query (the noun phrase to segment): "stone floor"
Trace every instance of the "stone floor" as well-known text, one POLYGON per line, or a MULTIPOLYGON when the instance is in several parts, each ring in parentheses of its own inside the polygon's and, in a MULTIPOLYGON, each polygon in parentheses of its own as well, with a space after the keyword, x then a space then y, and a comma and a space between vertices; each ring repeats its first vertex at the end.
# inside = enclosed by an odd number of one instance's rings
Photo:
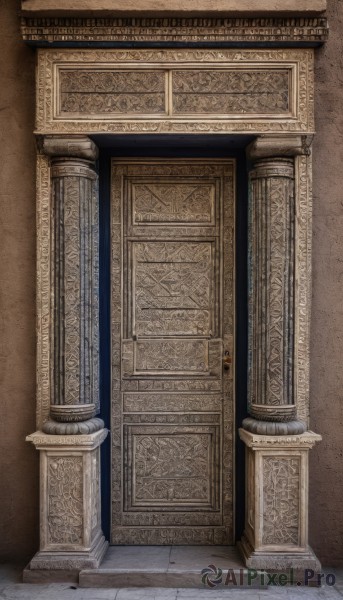
POLYGON ((190 589, 134 588, 123 588, 119 589, 113 588, 102 589, 94 588, 80 588, 72 584, 26 584, 20 583, 23 566, 6 565, 0 565, 0 600, 133 600, 230 600, 295 600, 299 599, 338 600, 343 598, 343 570, 324 568, 324 574, 333 573, 337 579, 334 587, 324 585, 320 588, 272 587, 263 590, 255 589, 228 589, 223 587, 211 589, 190 589))

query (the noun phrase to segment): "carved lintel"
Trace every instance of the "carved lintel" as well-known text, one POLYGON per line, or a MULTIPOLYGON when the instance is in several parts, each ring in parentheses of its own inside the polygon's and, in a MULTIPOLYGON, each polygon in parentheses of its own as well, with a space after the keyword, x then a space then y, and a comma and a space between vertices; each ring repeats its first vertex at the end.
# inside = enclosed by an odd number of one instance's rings
POLYGON ((292 157, 303 154, 308 155, 310 152, 310 147, 314 136, 303 136, 299 135, 295 136, 291 135, 275 136, 261 135, 249 144, 246 151, 248 159, 254 161, 259 159, 275 157, 292 157))
POLYGON ((95 161, 98 156, 98 148, 92 140, 86 136, 77 135, 73 136, 60 136, 49 135, 45 136, 37 136, 37 144, 40 151, 45 154, 51 157, 75 157, 91 161, 95 161))
POLYGON ((67 136, 96 133, 165 134, 222 133, 237 132, 249 134, 303 135, 314 130, 313 115, 313 49, 308 49, 233 49, 166 48, 146 49, 91 49, 42 50, 38 55, 36 132, 46 135, 67 136), (170 86, 163 86, 163 72, 170 80, 170 86))

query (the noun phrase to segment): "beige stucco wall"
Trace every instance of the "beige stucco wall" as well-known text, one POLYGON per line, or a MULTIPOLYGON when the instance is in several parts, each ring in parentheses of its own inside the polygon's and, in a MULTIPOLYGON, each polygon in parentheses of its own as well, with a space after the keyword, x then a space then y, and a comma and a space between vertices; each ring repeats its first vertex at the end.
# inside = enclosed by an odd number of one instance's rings
POLYGON ((34 109, 34 52, 20 41, 17 12, 20 3, 12 0, 0 0, 0 75, 1 79, 0 92, 0 196, 1 200, 0 215, 0 290, 0 379, 1 383, 0 450, 0 558, 27 559, 36 547, 38 539, 38 461, 33 448, 25 442, 25 435, 33 431, 35 426, 35 203, 34 188, 35 182, 34 159, 35 148, 32 134, 34 109))
MULTIPOLYGON (((32 134, 34 109, 34 52, 20 41, 18 16, 19 0, 0 0, 0 56, 1 66, 0 107, 1 156, 0 183, 1 209, 0 262, 1 293, 0 298, 1 334, 0 372, 1 376, 0 461, 0 559, 25 560, 36 551, 38 540, 38 460, 33 447, 24 441, 25 435, 35 430, 35 401, 34 397, 35 375, 35 252, 34 143, 32 134)), ((316 84, 316 101, 317 135, 314 148, 314 273, 311 360, 311 427, 323 435, 323 441, 311 454, 311 505, 310 509, 311 537, 313 547, 325 565, 340 564, 343 559, 343 466, 342 453, 343 327, 343 185, 343 39, 343 3, 339 0, 328 0, 331 31, 329 44, 317 52, 316 84)))
POLYGON ((314 213, 313 236, 313 295, 311 361, 311 427, 323 436, 323 441, 311 452, 310 485, 310 494, 311 543, 325 564, 343 564, 343 266, 343 51, 343 4, 341 0, 329 0, 328 14, 330 26, 329 44, 317 51, 316 74, 316 136, 314 144, 314 213))
POLYGON ((74 15, 87 14, 107 15, 122 14, 145 14, 161 15, 172 14, 176 15, 183 14, 209 14, 216 15, 220 13, 230 15, 263 15, 277 14, 286 15, 297 13, 310 15, 322 12, 326 7, 326 0, 238 0, 189 0, 149 0, 101 0, 22 0, 22 9, 25 14, 55 15, 62 14, 74 15))

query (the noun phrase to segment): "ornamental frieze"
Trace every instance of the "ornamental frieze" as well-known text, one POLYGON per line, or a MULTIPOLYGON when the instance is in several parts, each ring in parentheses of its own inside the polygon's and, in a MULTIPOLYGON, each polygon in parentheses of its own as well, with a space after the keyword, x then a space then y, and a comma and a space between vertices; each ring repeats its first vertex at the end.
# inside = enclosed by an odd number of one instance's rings
POLYGON ((328 27, 326 18, 322 16, 299 18, 293 16, 286 18, 275 17, 251 18, 198 17, 194 18, 189 17, 181 18, 172 17, 156 18, 110 18, 36 17, 22 17, 22 33, 24 40, 32 44, 40 45, 71 41, 75 43, 89 42, 98 43, 104 42, 113 44, 128 41, 139 43, 174 42, 189 44, 202 42, 206 44, 215 42, 252 44, 265 42, 277 42, 285 45, 296 42, 318 45, 326 41, 328 37, 328 27))

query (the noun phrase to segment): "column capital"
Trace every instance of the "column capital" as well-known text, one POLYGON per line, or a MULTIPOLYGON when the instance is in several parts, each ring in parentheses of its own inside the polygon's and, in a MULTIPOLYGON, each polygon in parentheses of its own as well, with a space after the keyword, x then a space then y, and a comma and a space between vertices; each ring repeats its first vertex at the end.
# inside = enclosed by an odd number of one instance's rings
POLYGON ((83 159, 94 162, 98 156, 98 149, 95 143, 88 136, 74 135, 63 136, 59 135, 37 136, 37 144, 40 152, 50 157, 55 158, 66 157, 83 159))
POLYGON ((266 158, 281 157, 292 157, 300 155, 309 155, 311 146, 313 139, 313 135, 291 135, 290 134, 272 136, 268 135, 262 135, 258 137, 247 146, 246 151, 247 158, 253 161, 266 158))

